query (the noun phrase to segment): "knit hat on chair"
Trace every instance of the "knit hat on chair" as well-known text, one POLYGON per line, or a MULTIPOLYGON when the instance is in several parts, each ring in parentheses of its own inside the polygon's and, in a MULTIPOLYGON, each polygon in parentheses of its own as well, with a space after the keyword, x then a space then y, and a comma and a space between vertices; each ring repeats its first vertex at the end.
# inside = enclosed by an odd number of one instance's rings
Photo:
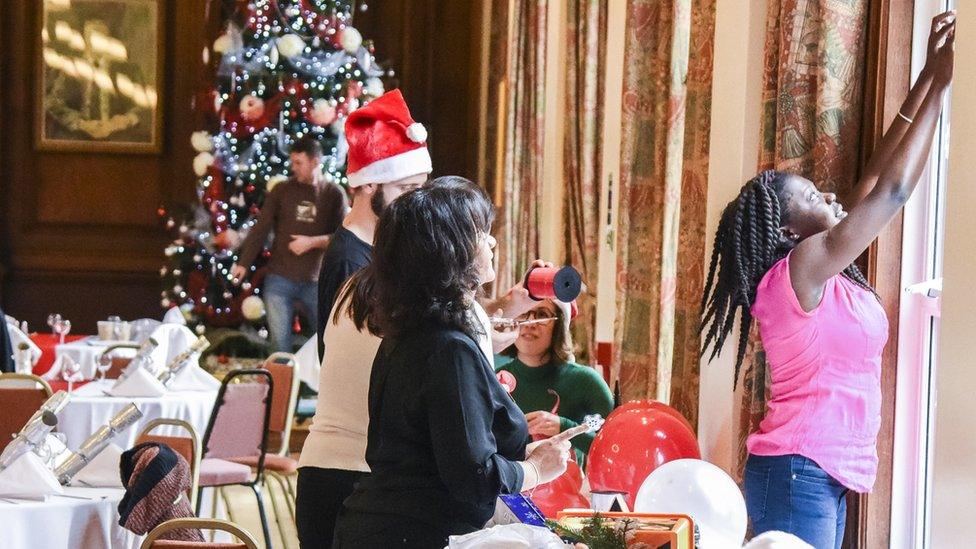
MULTIPOLYGON (((144 535, 163 522, 176 518, 194 517, 186 493, 191 484, 189 465, 185 459, 165 444, 147 442, 138 445, 123 453, 120 459, 120 473, 126 491, 118 507, 120 517, 119 524, 128 530, 140 535, 144 535)), ((166 533, 160 539, 192 541, 205 541, 198 529, 181 529, 166 533)))

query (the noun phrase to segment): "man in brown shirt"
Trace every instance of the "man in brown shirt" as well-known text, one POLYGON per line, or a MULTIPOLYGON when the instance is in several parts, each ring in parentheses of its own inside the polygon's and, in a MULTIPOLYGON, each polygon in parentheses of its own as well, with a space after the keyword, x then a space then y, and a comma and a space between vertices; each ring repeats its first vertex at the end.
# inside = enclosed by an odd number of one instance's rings
POLYGON ((292 352, 291 330, 296 301, 300 302, 309 326, 317 327, 317 279, 323 254, 332 234, 341 224, 347 209, 346 193, 337 184, 322 181, 320 168, 322 152, 321 146, 312 136, 306 136, 295 142, 290 152, 292 177, 276 186, 268 192, 256 222, 242 244, 238 262, 231 270, 236 281, 242 281, 253 269, 252 265, 273 230, 271 254, 263 291, 272 350, 292 352))

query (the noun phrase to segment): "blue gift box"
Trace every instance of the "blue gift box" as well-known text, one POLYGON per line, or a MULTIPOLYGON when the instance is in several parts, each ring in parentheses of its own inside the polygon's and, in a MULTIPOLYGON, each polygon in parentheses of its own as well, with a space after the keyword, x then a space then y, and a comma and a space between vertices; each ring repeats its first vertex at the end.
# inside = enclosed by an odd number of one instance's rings
POLYGON ((546 527, 545 517, 538 507, 527 497, 521 494, 508 494, 499 496, 499 503, 504 505, 507 510, 503 509, 505 515, 512 520, 508 523, 514 523, 516 522, 530 525, 546 527))

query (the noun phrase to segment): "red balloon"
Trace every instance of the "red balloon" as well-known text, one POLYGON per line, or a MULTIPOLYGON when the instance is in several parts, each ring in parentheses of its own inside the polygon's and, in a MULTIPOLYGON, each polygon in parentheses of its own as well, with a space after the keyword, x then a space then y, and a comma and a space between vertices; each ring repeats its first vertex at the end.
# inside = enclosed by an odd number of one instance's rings
POLYGON ((621 405, 613 410, 607 419, 617 413, 633 409, 652 408, 667 413, 680 420, 692 433, 697 432, 686 418, 677 410, 659 401, 648 399, 641 400, 633 400, 621 405))
POLYGON ((660 406, 668 407, 652 401, 639 401, 629 403, 616 409, 609 416, 591 445, 587 461, 587 473, 592 491, 615 491, 626 492, 628 504, 633 508, 637 491, 650 473, 663 464, 677 459, 688 458, 700 459, 700 452, 695 435, 686 423, 660 406))
POLYGON ((573 458, 567 462, 567 469, 563 474, 552 481, 528 491, 524 492, 547 518, 555 520, 558 512, 568 508, 589 508, 589 501, 581 494, 583 478, 582 470, 573 458))

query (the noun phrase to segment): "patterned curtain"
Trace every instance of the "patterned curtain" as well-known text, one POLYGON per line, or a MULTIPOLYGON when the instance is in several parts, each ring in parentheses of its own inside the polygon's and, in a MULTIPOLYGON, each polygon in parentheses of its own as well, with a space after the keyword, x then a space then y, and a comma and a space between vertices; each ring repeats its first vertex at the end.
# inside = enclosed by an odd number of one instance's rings
POLYGON ((566 187, 564 208, 565 256, 568 262, 580 271, 587 288, 578 300, 580 313, 572 326, 577 359, 580 363, 591 363, 595 360, 596 304, 600 219, 600 179, 602 167, 602 135, 604 119, 603 85, 605 78, 605 58, 607 23, 607 3, 601 0, 568 0, 566 6, 567 27, 566 38, 566 104, 567 120, 563 146, 566 166, 565 181, 566 187))
POLYGON ((630 0, 627 14, 619 215, 617 239, 618 291, 614 351, 622 395, 626 399, 648 397, 671 403, 693 422, 697 420, 698 398, 698 321, 704 265, 704 232, 714 33, 715 0, 630 0))
MULTIPOLYGON (((866 55, 867 21, 867 0, 779 0, 769 2, 764 62, 762 139, 759 170, 773 168, 800 174, 813 180, 820 189, 843 195, 857 181, 862 119, 864 75, 862 69, 866 55)), ((737 472, 741 475, 746 455, 745 440, 758 425, 764 413, 767 384, 765 356, 754 329, 746 362, 744 377, 736 396, 738 407, 734 424, 737 430, 737 472)))
POLYGON ((498 244, 496 255, 498 259, 496 288, 510 288, 539 254, 539 241, 538 228, 543 169, 546 51, 546 0, 513 0, 509 5, 512 10, 507 78, 506 121, 501 186, 496 191, 496 204, 499 208, 499 218, 496 224, 496 237, 498 244))

